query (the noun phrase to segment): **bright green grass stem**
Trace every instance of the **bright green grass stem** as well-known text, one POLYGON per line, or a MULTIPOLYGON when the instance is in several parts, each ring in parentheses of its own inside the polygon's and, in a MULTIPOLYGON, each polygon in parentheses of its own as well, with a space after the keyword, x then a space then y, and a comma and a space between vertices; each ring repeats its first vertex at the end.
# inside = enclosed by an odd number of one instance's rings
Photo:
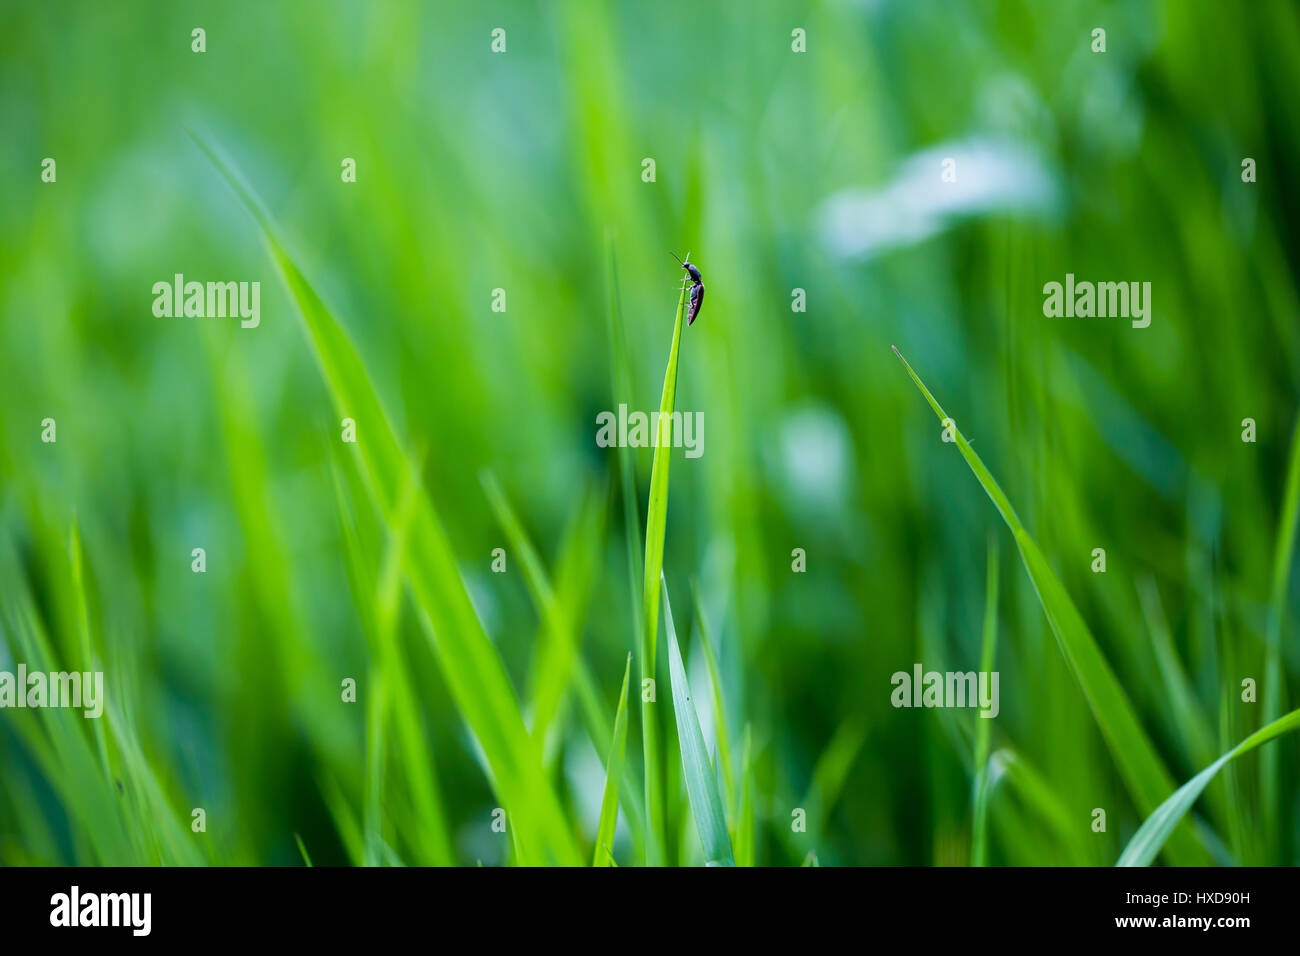
POLYGON ((685 289, 683 285, 676 311, 672 341, 664 380, 652 470, 646 524, 646 539, 642 598, 645 625, 641 633, 642 722, 646 796, 647 830, 646 864, 651 866, 663 865, 667 838, 662 756, 655 700, 646 700, 644 680, 654 681, 658 630, 659 586, 663 560, 672 440, 671 416, 674 408, 685 289))

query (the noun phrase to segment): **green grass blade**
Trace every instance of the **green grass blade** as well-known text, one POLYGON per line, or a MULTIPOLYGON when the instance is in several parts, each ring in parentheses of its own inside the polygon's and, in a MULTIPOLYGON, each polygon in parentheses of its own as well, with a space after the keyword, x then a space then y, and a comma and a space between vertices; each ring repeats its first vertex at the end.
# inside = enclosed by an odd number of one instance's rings
MULTIPOLYGON (((525 728, 522 715, 499 652, 484 631, 459 572, 451 545, 433 504, 423 495, 414 515, 405 569, 417 604, 428 620, 431 644, 457 706, 480 743, 491 770, 492 783, 504 805, 527 862, 553 862, 577 866, 581 861, 575 839, 525 728)), ((285 249, 259 203, 220 157, 196 136, 196 140, 257 217, 272 256, 297 307, 338 415, 354 418, 358 424, 357 461, 376 505, 388 520, 393 519, 406 476, 407 456, 359 355, 347 335, 285 249)))
POLYGON ((363 865, 365 850, 365 843, 363 831, 353 812, 349 801, 342 791, 337 779, 328 771, 322 771, 318 779, 318 786, 323 801, 334 823, 336 831, 348 860, 355 866, 363 865))
POLYGON ((547 619, 555 613, 555 596, 541 558, 524 529, 521 521, 506 497, 495 475, 488 471, 480 473, 480 481, 493 512, 514 553, 523 570, 525 583, 539 612, 547 619))
MULTIPOLYGON (((1287 588, 1291 572, 1297 523, 1300 518, 1300 418, 1298 418, 1293 433, 1281 516, 1275 548, 1267 630, 1264 682, 1262 692, 1263 720, 1266 724, 1277 719, 1285 705, 1285 687, 1282 677, 1281 654, 1281 633, 1287 588)), ((1261 754, 1260 763, 1261 813, 1265 846, 1277 845, 1279 830, 1279 795, 1278 753, 1274 747, 1261 754)))
MULTIPOLYGON (((602 744, 613 738, 613 723, 597 693, 594 680, 585 661, 580 657, 575 666, 574 689, 587 733, 593 747, 598 753, 602 744)), ((638 856, 644 855, 644 814, 640 802, 643 798, 644 790, 634 768, 625 762, 620 778, 621 810, 631 832, 638 856)))
POLYGON ((382 809, 385 797, 385 770, 387 743, 387 730, 388 692, 383 672, 379 666, 372 666, 369 672, 365 730, 366 756, 365 790, 363 804, 364 866, 371 867, 380 865, 382 837, 382 809))
POLYGON ((672 414, 674 410, 685 289, 683 287, 677 306, 672 342, 664 380, 654 453, 647 514, 643 590, 646 638, 649 642, 648 666, 653 674, 657 641, 659 587, 663 561, 672 442, 672 414))
MULTIPOLYGON (((69 540, 69 553, 71 568, 71 575, 77 610, 78 631, 84 671, 93 671, 97 669, 93 650, 87 596, 85 588, 84 557, 78 525, 74 514, 70 523, 69 540)), ((95 720, 93 728, 103 773, 107 776, 111 773, 109 764, 107 743, 102 725, 95 720)))
POLYGON ((603 484, 582 495, 560 544, 555 571, 555 592, 560 630, 557 638, 544 643, 533 664, 530 698, 534 715, 534 737, 543 740, 549 768, 564 733, 569 691, 579 656, 589 604, 596 581, 604 534, 607 491, 603 484))
POLYGON ((1155 582, 1148 576, 1142 576, 1137 583, 1139 598, 1168 700, 1170 701, 1175 727, 1194 762, 1194 766, 1205 765, 1214 759, 1213 735, 1196 701, 1194 692, 1176 653, 1155 582))
POLYGON ((307 868, 313 868, 312 860, 300 835, 295 832, 294 837, 297 848, 307 868))
POLYGON ((691 808, 704 850, 707 866, 734 866, 735 862, 729 837, 726 820, 714 770, 708 754, 699 722, 690 697, 690 689, 673 623, 666 582, 661 579, 664 607, 665 630, 668 644, 670 675, 684 780, 691 808))
POLYGON ((738 818, 735 830, 735 854, 737 866, 752 867, 755 861, 755 835, 752 757, 752 733, 750 724, 746 724, 742 744, 741 775, 738 818))
MULTIPOLYGON (((809 841, 819 845, 827 829, 827 820, 839 799, 849 774, 867 737, 866 727, 860 715, 852 715, 843 720, 819 756, 813 767, 808 786, 800 802, 805 811, 809 825, 807 837, 799 840, 800 844, 809 841)), ((792 847, 796 836, 788 826, 780 828, 784 837, 792 847)))
MULTIPOLYGON (((548 629, 561 620, 561 612, 556 608, 575 605, 567 597, 573 589, 566 583, 576 575, 561 574, 566 580, 557 588, 553 586, 533 544, 506 495, 493 475, 484 472, 482 480, 489 502, 513 552, 519 557, 525 570, 525 580, 536 610, 548 629)), ((593 747, 599 752, 611 737, 613 725, 598 696, 586 662, 575 652, 571 662, 572 679, 571 684, 577 697, 584 724, 593 747)), ((636 792, 639 785, 630 767, 620 777, 624 815, 638 845, 642 845, 644 837, 643 813, 639 802, 643 795, 636 792)), ((589 498, 590 510, 600 515, 599 503, 604 496, 594 495, 589 498)), ((553 673, 553 667, 545 667, 544 672, 553 673)))
MULTIPOLYGON (((977 867, 985 866, 987 858, 987 810, 989 779, 988 760, 992 720, 976 719, 975 767, 972 836, 971 865, 977 867)), ((996 539, 990 537, 988 548, 988 566, 986 582, 986 604, 983 626, 980 670, 985 673, 991 672, 994 666, 998 618, 999 551, 996 539)))
MULTIPOLYGON (((173 803, 151 768, 125 718, 124 703, 107 694, 102 719, 107 725, 108 765, 89 739, 87 721, 75 710, 49 707, 5 713, 56 793, 65 795, 64 812, 85 835, 85 849, 100 865, 201 865, 204 853, 178 821, 173 803), (107 771, 114 766, 125 787, 125 798, 116 790, 107 771)), ((0 535, 0 579, 8 582, 0 597, 0 652, 7 648, 10 659, 26 661, 33 672, 56 670, 59 656, 46 629, 7 535, 0 535)))
MULTIPOLYGON (((1082 689, 1127 788, 1140 812, 1150 815, 1173 786, 1172 779, 1137 718, 1129 700, 1061 582, 1025 528, 1005 494, 960 430, 952 423, 957 448, 1013 533, 1025 566, 1064 657, 1082 689)), ((1209 864, 1209 857, 1196 842, 1189 827, 1182 827, 1172 835, 1166 853, 1175 865, 1209 864)), ((942 423, 951 420, 897 348, 893 350, 942 423)))
POLYGON ((705 657, 713 698, 714 724, 717 741, 717 760, 722 774, 727 807, 736 810, 738 797, 731 762, 731 744, 727 726, 720 671, 698 588, 693 580, 692 589, 696 620, 705 657))
POLYGON ((418 498, 419 460, 412 463, 397 511, 397 519, 389 529, 389 540, 381 557, 377 548, 365 549, 359 529, 344 496, 343 453, 336 450, 331 469, 349 582, 374 656, 389 679, 395 742, 419 825, 406 831, 418 860, 431 865, 454 865, 456 861, 438 784, 436 768, 422 720, 420 700, 413 681, 407 656, 397 633, 397 620, 400 613, 401 565, 414 508, 418 498), (372 569, 380 565, 378 580, 372 569))
POLYGON ((1300 708, 1256 731, 1180 787, 1145 820, 1124 850, 1116 864, 1118 866, 1146 866, 1152 862, 1180 821, 1218 771, 1232 760, 1287 732, 1300 728, 1300 708))
MULTIPOLYGON (((671 347, 663 385, 660 414, 653 459, 647 515, 642 601, 644 621, 641 635, 641 675, 643 681, 655 679, 658 626, 658 585, 661 578, 667 513, 669 468, 671 459, 671 414, 674 408, 685 289, 683 285, 677 306, 671 347)), ((643 692, 641 706, 647 819, 646 864, 653 866, 663 864, 667 838, 662 760, 655 701, 647 701, 643 692)))
POLYGON ((564 537, 557 562, 556 579, 554 587, 537 552, 495 476, 486 471, 479 476, 492 509, 524 571, 525 581, 543 625, 531 670, 530 697, 533 719, 532 734, 547 755, 554 753, 558 738, 556 721, 578 657, 582 627, 594 577, 595 559, 604 531, 604 489, 582 495, 564 537))
MULTIPOLYGON (((1067 854, 1067 863, 1082 864, 1089 860, 1084 835, 1092 835, 1080 823, 1077 813, 1066 803, 1042 774, 1021 755, 1009 747, 1003 747, 992 754, 989 761, 989 780, 990 800, 994 795, 994 788, 1012 790, 1019 798, 1050 831, 1053 843, 1067 854), (998 787, 998 779, 1005 779, 1008 784, 998 787)), ((1018 835, 1023 835, 1024 829, 1017 829, 1018 835)))
POLYGON ((628 653, 615 720, 615 725, 606 762, 606 779, 593 856, 593 867, 607 863, 614 866, 613 847, 618 811, 618 794, 624 757, 627 732, 626 707, 632 654, 628 653))

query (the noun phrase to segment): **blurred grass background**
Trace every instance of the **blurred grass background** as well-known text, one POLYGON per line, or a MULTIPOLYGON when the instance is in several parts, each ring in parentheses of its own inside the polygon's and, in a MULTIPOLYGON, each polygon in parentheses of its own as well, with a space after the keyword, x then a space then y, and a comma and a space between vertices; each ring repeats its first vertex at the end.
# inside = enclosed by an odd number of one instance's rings
MULTIPOLYGON (((99 723, 57 711, 0 711, 0 863, 297 863, 296 833, 316 863, 502 863, 536 858, 491 827, 502 788, 429 640, 431 608, 401 584, 402 508, 375 506, 298 313, 256 220, 185 129, 215 144, 260 199, 292 259, 347 334, 419 480, 387 489, 431 503, 530 730, 554 706, 537 780, 520 770, 517 792, 555 802, 562 828, 534 807, 551 859, 591 859, 618 691, 637 622, 617 451, 595 445, 598 411, 658 408, 680 271, 667 252, 692 253, 709 287, 701 318, 683 334, 676 407, 705 413, 704 456, 673 459, 664 566, 706 740, 718 744, 700 616, 713 639, 729 742, 728 819, 736 843, 743 789, 752 791, 752 859, 759 864, 966 864, 971 858, 975 711, 892 709, 889 676, 900 669, 978 669, 991 538, 1001 542, 996 635, 1002 711, 991 727, 988 863, 1111 864, 1141 821, 998 516, 888 348, 899 347, 983 456, 1076 603, 1175 781, 1184 781, 1295 699, 1300 666, 1283 501, 1300 374, 1295 271, 1299 253, 1291 91, 1300 86, 1300 13, 1292 2, 843 2, 779 4, 196 4, 0 6, 0 668, 103 669, 109 710, 99 723), (261 322, 153 317, 151 288, 173 277, 262 282, 261 322), (1153 323, 1043 317, 1044 282, 1151 281, 1153 323), (1264 695, 1269 633, 1279 640, 1281 688, 1264 695), (581 639, 576 666, 550 654, 564 632, 581 639), (544 587, 526 573, 523 538, 535 546, 544 587), (940 182, 941 158, 957 158, 957 184, 940 182), (43 418, 57 419, 58 443, 39 441, 43 418), (1259 703, 1241 702, 1242 678, 1260 685, 1259 703), (1258 183, 1241 182, 1242 158, 1258 161, 1258 183), (356 158, 357 183, 340 182, 342 158, 356 158), (206 548, 207 573, 190 572, 192 548, 206 548), (551 587, 562 625, 538 611, 551 587), (57 160, 57 183, 40 182, 42 158, 57 160), (791 573, 791 549, 806 549, 807 573, 791 573), (207 53, 191 53, 192 28, 206 29, 207 53), (507 549, 508 573, 490 573, 496 547, 507 549), (808 811, 807 833, 791 832, 792 809, 808 811), (346 677, 358 681, 358 703, 339 700, 346 677), (490 52, 494 27, 506 29, 507 53, 490 52), (792 29, 807 30, 807 53, 791 52, 792 29), (1094 27, 1107 30, 1106 53, 1090 51, 1094 27), (625 342, 609 333, 614 298, 625 342)), ((1285 737, 1225 769, 1195 809, 1202 842, 1221 863, 1296 863, 1300 845, 1297 745, 1285 737)), ((658 652, 670 863, 703 860, 682 783, 663 646, 658 652)), ((640 782, 639 690, 632 681, 624 801, 612 856, 622 865, 641 863, 640 782)), ((632 482, 643 534, 652 450, 634 449, 632 482)), ((362 446, 379 426, 358 418, 362 446)))

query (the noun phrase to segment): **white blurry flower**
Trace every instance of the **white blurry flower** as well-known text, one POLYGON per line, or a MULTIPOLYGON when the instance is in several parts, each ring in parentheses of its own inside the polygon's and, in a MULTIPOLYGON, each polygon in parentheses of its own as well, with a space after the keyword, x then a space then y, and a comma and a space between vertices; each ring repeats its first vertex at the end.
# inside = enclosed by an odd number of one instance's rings
POLYGON ((960 218, 991 214, 1012 214, 1029 218, 1049 218, 1055 214, 1061 201, 1056 176, 1040 155, 1028 146, 1005 140, 973 139, 940 145, 911 156, 890 183, 873 190, 845 189, 826 199, 820 211, 820 233, 832 253, 842 258, 869 258, 893 247, 909 245, 929 238, 960 218), (955 181, 942 181, 941 175, 945 160, 954 160, 955 181))

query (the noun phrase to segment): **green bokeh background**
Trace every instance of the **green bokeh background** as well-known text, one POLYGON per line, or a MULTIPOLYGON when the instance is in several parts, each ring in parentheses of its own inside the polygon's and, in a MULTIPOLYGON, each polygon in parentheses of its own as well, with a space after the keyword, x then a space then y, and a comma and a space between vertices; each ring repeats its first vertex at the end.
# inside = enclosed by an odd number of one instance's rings
MULTIPOLYGON (((598 411, 658 408, 680 271, 667 254, 691 252, 709 287, 701 318, 683 334, 677 408, 705 414, 703 457, 673 456, 664 568, 707 739, 715 726, 690 588, 696 582, 717 650, 731 737, 750 727, 758 864, 967 864, 971 853, 974 711, 891 708, 893 671, 977 669, 990 538, 1001 566, 989 862, 1007 864, 1111 864, 1141 821, 998 515, 889 349, 897 344, 997 477, 1082 613, 1175 780, 1184 781, 1297 697, 1296 593, 1281 591, 1282 698, 1243 704, 1241 680, 1264 682, 1266 640, 1300 370, 1295 279, 1300 15, 1295 4, 1210 2, 436 3, 29 4, 6 1, 0 16, 0 669, 14 669, 42 635, 55 669, 103 669, 112 713, 97 723, 55 711, 0 711, 0 863, 298 863, 297 833, 315 863, 437 863, 407 753, 367 737, 368 682, 376 667, 345 558, 347 514, 380 559, 389 529, 363 496, 318 364, 255 219, 186 130, 213 144, 258 195, 293 257, 351 338, 444 523, 464 580, 528 715, 541 621, 482 483, 494 474, 552 575, 575 551, 592 566, 581 600, 582 659, 610 716, 634 633, 617 455, 594 442, 598 411), (1042 286, 1065 277, 1152 283, 1152 323, 1043 317, 1042 286), (173 277, 261 282, 261 323, 153 316, 151 287, 173 277), (1156 594, 1189 688, 1192 717, 1172 699, 1155 651, 1160 616, 1140 593, 1156 594), (625 348, 608 332, 611 295, 621 306, 625 348), (344 677, 359 681, 358 704, 339 700, 344 677), (808 810, 807 833, 790 832, 792 808, 808 810), (207 833, 190 833, 193 807, 207 810, 207 833), (342 158, 356 158, 357 183, 340 182, 342 158), (507 547, 508 573, 490 573, 496 547, 507 547), (190 572, 193 547, 206 548, 207 573, 190 572), (507 53, 490 51, 492 28, 507 30, 507 53), (42 158, 57 160, 57 183, 40 181, 42 158), (957 184, 940 181, 946 156, 957 158, 957 184), (57 420, 57 444, 39 440, 45 417, 57 420), (191 52, 191 28, 205 28, 207 52, 191 52), (1258 182, 1241 182, 1242 158, 1257 161, 1258 182), (791 52, 793 28, 806 29, 807 53, 791 52), (1090 50, 1095 26, 1108 31, 1105 54, 1090 50), (628 394, 613 385, 620 361, 630 370, 628 394)), ((510 862, 510 839, 490 829, 497 799, 410 598, 396 622, 418 730, 455 862, 510 862)), ((1300 845, 1296 739, 1281 738, 1273 800, 1263 793, 1258 752, 1221 773, 1194 812, 1217 862, 1295 864, 1300 845)), ((606 742, 593 746, 570 691, 546 769, 585 857, 597 825, 606 742)), ((702 860, 666 709, 670 862, 702 860)), ((641 862, 641 842, 621 823, 613 855, 622 866, 641 862)), ((637 449, 634 488, 644 523, 652 451, 637 449)), ((641 740, 634 705, 627 763, 639 775, 641 740)))

